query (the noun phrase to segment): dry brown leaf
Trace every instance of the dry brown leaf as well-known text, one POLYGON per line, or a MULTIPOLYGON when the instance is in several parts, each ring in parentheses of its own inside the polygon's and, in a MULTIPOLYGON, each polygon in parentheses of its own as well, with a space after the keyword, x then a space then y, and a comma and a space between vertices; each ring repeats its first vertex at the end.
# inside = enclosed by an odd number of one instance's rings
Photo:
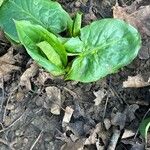
POLYGON ((101 102, 105 96, 106 95, 106 91, 103 89, 96 92, 93 92, 93 94, 97 97, 94 99, 95 105, 96 106, 98 106, 101 102))
POLYGON ((145 35, 150 36, 150 30, 146 25, 145 23, 148 22, 148 18, 150 18, 150 5, 146 6, 139 7, 139 8, 131 12, 131 8, 127 6, 128 7, 121 7, 117 5, 113 7, 113 17, 116 18, 123 20, 129 23, 135 27, 139 30, 143 38, 145 35))
POLYGON ((127 122, 131 122, 136 118, 135 115, 136 110, 139 109, 139 105, 135 104, 133 104, 128 106, 127 106, 124 112, 126 115, 126 120, 127 122))
POLYGON ((70 139, 70 141, 66 143, 62 146, 60 150, 84 150, 83 140, 77 140, 76 142, 72 142, 70 139))
POLYGON ((61 122, 65 123, 69 123, 71 119, 72 115, 74 111, 71 107, 67 106, 65 110, 65 115, 64 113, 63 121, 61 122))
POLYGON ((124 128, 126 120, 126 114, 124 113, 118 112, 115 114, 112 113, 112 116, 111 121, 112 125, 117 126, 115 127, 120 127, 120 131, 121 130, 124 128))
POLYGON ((89 137, 85 139, 84 145, 86 146, 87 145, 94 145, 92 144, 96 145, 97 150, 103 150, 105 146, 108 142, 109 133, 108 135, 106 131, 105 133, 105 129, 103 127, 102 123, 98 123, 95 128, 90 131, 90 135, 89 137), (104 144, 100 143, 99 139, 101 139, 103 143, 104 144))
POLYGON ((97 140, 98 140, 97 135, 101 130, 102 128, 102 126, 100 122, 99 124, 97 124, 95 129, 91 131, 91 133, 89 137, 85 140, 84 145, 87 145, 96 144, 97 140))
POLYGON ((144 87, 150 85, 150 82, 145 82, 143 78, 142 79, 141 75, 138 75, 134 76, 129 76, 126 82, 125 80, 123 83, 123 87, 125 88, 132 87, 130 88, 135 88, 144 87))
POLYGON ((13 65, 15 64, 15 60, 13 54, 13 48, 11 47, 6 54, 0 57, 0 78, 4 77, 5 80, 5 76, 9 76, 12 71, 15 70, 19 70, 20 68, 20 67, 13 65))
POLYGON ((51 74, 42 70, 41 69, 37 78, 37 81, 42 85, 46 85, 48 81, 54 80, 53 79, 54 77, 50 75, 51 74))
POLYGON ((76 135, 72 134, 71 133, 70 138, 73 142, 75 142, 79 139, 76 135))
POLYGON ((24 92, 20 89, 19 89, 16 94, 16 100, 18 101, 22 101, 26 94, 25 92, 24 92))
POLYGON ((20 86, 25 87, 27 91, 31 90, 32 88, 31 89, 31 84, 30 79, 34 76, 35 76, 38 70, 38 66, 34 63, 32 64, 31 65, 25 72, 24 72, 20 78, 20 84, 19 82, 20 86))
POLYGON ((105 148, 104 144, 102 147, 100 144, 100 140, 98 139, 96 143, 96 149, 99 150, 104 150, 105 148))
POLYGON ((125 129, 125 130, 121 138, 124 139, 129 138, 135 135, 135 133, 133 131, 125 129))
POLYGON ((61 105, 61 93, 60 89, 56 88, 58 87, 51 86, 53 87, 48 87, 45 89, 48 97, 52 103, 50 110, 52 114, 57 115, 61 114, 60 113, 61 105))

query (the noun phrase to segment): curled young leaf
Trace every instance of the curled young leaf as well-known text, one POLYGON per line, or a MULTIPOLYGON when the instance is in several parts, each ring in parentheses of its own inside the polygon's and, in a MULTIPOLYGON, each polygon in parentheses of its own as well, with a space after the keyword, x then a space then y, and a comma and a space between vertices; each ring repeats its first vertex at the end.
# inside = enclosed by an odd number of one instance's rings
POLYGON ((74 20, 73 25, 73 31, 72 32, 74 33, 72 33, 74 37, 79 35, 81 27, 82 19, 82 15, 83 14, 77 13, 74 20))
POLYGON ((49 60, 54 64, 58 66, 62 67, 62 63, 59 55, 48 42, 44 41, 41 42, 36 45, 41 49, 48 59, 49 60))
POLYGON ((68 13, 61 7, 59 3, 49 0, 6 0, 8 1, 4 1, 3 5, 0 8, 0 26, 11 39, 17 42, 19 42, 19 41, 16 30, 15 25, 13 21, 13 19, 16 20, 26 20, 31 22, 42 26, 48 30, 54 33, 59 33, 67 29, 68 28, 72 28, 72 22, 73 22, 68 13))
POLYGON ((64 42, 64 46, 67 52, 70 53, 78 53, 82 52, 84 47, 84 43, 78 38, 80 37, 72 37, 74 38, 70 38, 68 41, 67 40, 65 44, 64 42))
POLYGON ((150 118, 147 118, 143 120, 140 125, 139 130, 142 136, 145 138, 145 139, 147 143, 147 137, 148 131, 150 127, 150 118))
MULTIPOLYGON (((124 66, 128 64, 136 57, 141 46, 141 40, 140 35, 136 29, 123 21, 116 19, 102 19, 104 20, 96 21, 85 27, 81 29, 80 34, 80 42, 78 38, 75 42, 74 40, 74 42, 76 46, 78 41, 78 48, 80 44, 82 50, 78 56, 74 59, 71 67, 66 77, 66 79, 71 80, 75 80, 83 82, 92 82, 104 77, 109 74, 114 73, 119 69, 124 66)), ((77 50, 75 45, 75 48, 70 50, 75 53, 77 50)))
MULTIPOLYGON (((59 75, 64 74, 64 67, 67 63, 67 55, 65 50, 63 46, 59 41, 56 36, 49 32, 41 26, 32 24, 28 21, 15 21, 16 26, 19 38, 19 39, 21 42, 25 47, 28 53, 36 62, 54 75, 59 75), (43 54, 43 44, 41 47, 41 44, 37 46, 40 42, 46 41, 53 49, 53 53, 54 55, 54 49, 56 52, 60 57, 63 66, 60 66, 54 62, 54 58, 49 60, 46 58, 44 53, 48 50, 46 50, 43 54), (41 50, 40 48, 42 48, 42 52, 41 50)), ((47 55, 49 55, 50 54, 45 54, 47 55)), ((50 50, 51 52, 52 50, 52 49, 50 50)))

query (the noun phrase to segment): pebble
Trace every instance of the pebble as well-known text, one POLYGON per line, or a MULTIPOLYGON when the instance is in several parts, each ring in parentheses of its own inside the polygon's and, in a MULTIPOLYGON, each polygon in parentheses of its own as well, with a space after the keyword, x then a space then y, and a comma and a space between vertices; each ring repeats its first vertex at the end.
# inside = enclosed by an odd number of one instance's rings
POLYGON ((107 131, 111 126, 111 123, 109 119, 105 118, 104 120, 104 124, 107 131))

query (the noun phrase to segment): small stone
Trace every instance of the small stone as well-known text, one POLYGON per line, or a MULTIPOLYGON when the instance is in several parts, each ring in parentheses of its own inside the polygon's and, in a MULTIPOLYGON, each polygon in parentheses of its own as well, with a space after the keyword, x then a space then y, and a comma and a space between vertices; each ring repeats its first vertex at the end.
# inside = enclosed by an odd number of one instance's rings
POLYGON ((104 124, 107 131, 111 126, 111 123, 109 119, 105 118, 104 120, 104 124))

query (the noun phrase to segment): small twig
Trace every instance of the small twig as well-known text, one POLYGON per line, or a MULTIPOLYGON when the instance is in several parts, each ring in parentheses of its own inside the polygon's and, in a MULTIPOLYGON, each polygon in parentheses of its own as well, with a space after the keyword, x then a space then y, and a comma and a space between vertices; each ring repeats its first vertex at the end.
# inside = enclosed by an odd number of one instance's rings
POLYGON ((1 138, 0 139, 0 143, 4 143, 3 144, 8 146, 9 148, 9 143, 5 140, 1 138))
POLYGON ((0 85, 2 89, 2 95, 0 107, 2 110, 2 108, 4 101, 5 92, 4 91, 4 78, 2 76, 0 85))
POLYGON ((79 97, 76 93, 69 89, 65 87, 64 86, 64 91, 65 89, 68 93, 69 91, 69 94, 73 96, 73 98, 78 99, 79 97))
POLYGON ((25 113, 22 114, 22 115, 13 122, 12 121, 12 125, 11 123, 10 125, 6 127, 1 130, 0 129, 0 133, 5 131, 12 127, 15 123, 16 125, 16 121, 17 122, 23 117, 25 113))
POLYGON ((109 86, 110 86, 111 93, 112 91, 118 98, 121 104, 123 104, 123 103, 127 105, 128 107, 129 105, 126 101, 122 96, 123 95, 118 94, 118 93, 114 87, 110 84, 109 86))
MULTIPOLYGON (((31 118, 29 119, 31 120, 29 120, 23 124, 20 128, 20 129, 24 129, 28 128, 29 124, 36 118, 33 117, 31 118)), ((42 109, 40 109, 35 112, 36 116, 38 113, 42 111, 42 109)), ((53 115, 49 118, 50 120, 53 115)))
POLYGON ((60 136, 56 136, 56 139, 63 141, 65 141, 67 144, 69 141, 69 140, 66 135, 67 134, 62 133, 59 129, 56 128, 56 129, 58 132, 60 136))
POLYGON ((34 150, 33 149, 39 140, 41 136, 43 133, 43 131, 41 131, 36 139, 30 148, 30 150, 34 150))
POLYGON ((2 143, 10 148, 11 150, 15 150, 10 143, 9 143, 5 140, 1 138, 0 139, 0 143, 2 143))
MULTIPOLYGON (((65 90, 72 96, 73 96, 74 99, 77 100, 81 98, 78 94, 69 89, 65 87, 60 87, 65 90)), ((80 103, 87 104, 87 103, 90 104, 94 104, 92 102, 88 102, 80 101, 80 103)), ((67 101, 67 100, 66 99, 66 101, 67 101)), ((69 99, 69 101, 70 101, 70 100, 69 99)))
POLYGON ((104 109, 103 116, 103 120, 104 120, 106 113, 107 106, 108 104, 109 96, 107 96, 104 109))
POLYGON ((120 138, 121 131, 117 129, 115 129, 111 138, 111 140, 108 146, 107 150, 115 150, 116 148, 116 146, 118 142, 119 136, 120 138))

